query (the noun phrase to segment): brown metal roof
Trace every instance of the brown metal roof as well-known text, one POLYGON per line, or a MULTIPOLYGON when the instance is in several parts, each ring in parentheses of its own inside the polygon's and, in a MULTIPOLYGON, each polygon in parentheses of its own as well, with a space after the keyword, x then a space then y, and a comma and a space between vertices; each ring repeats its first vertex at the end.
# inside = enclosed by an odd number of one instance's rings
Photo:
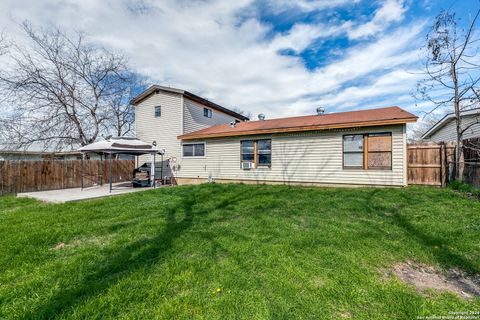
POLYGON ((167 87, 156 85, 152 85, 147 89, 131 100, 129 104, 138 105, 142 101, 147 98, 152 94, 162 91, 180 94, 191 100, 192 100, 216 110, 232 116, 237 119, 244 121, 250 120, 249 118, 229 109, 228 109, 206 99, 184 90, 180 89, 167 87))
POLYGON ((327 114, 283 118, 260 121, 242 122, 236 124, 233 128, 228 124, 217 125, 204 129, 179 136, 178 139, 187 140, 220 137, 275 133, 308 131, 332 129, 398 124, 413 122, 417 120, 416 116, 396 106, 383 108, 327 114))

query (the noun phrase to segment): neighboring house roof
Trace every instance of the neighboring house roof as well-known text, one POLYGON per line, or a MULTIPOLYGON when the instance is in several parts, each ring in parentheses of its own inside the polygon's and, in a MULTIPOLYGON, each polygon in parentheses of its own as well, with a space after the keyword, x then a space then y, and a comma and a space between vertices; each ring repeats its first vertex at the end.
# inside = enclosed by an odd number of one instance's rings
POLYGON ((232 116, 236 118, 245 121, 250 119, 245 116, 226 108, 221 106, 206 99, 191 93, 185 90, 157 85, 152 85, 147 89, 136 97, 131 100, 130 103, 135 106, 145 99, 151 95, 160 91, 175 93, 180 94, 192 100, 216 110, 232 116))
POLYGON ((398 107, 390 107, 366 110, 334 113, 321 115, 315 115, 283 118, 259 121, 245 122, 238 123, 233 127, 228 124, 218 125, 197 131, 185 134, 178 137, 183 140, 188 140, 206 138, 235 136, 261 134, 309 131, 331 129, 372 126, 395 124, 401 124, 409 122, 415 122, 418 117, 398 107))
POLYGON ((80 154, 80 152, 74 150, 75 146, 71 146, 72 149, 68 148, 69 149, 60 150, 56 149, 51 146, 48 146, 43 143, 39 142, 35 142, 30 144, 26 146, 20 147, 13 143, 9 143, 0 141, 0 153, 5 154, 20 154, 27 155, 50 154, 56 154, 60 155, 73 154, 80 154))
MULTIPOLYGON (((455 120, 455 113, 448 113, 434 125, 422 135, 421 139, 428 139, 439 130, 446 125, 451 121, 455 120)), ((472 115, 479 115, 480 117, 480 108, 474 108, 476 109, 464 110, 466 111, 461 111, 460 116, 462 117, 472 115)))

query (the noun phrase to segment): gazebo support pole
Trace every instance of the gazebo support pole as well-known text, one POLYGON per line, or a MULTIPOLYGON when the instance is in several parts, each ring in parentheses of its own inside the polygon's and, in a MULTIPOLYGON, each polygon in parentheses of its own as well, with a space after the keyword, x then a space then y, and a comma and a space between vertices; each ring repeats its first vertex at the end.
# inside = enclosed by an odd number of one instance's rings
POLYGON ((103 180, 104 172, 103 168, 104 170, 103 162, 104 158, 103 160, 103 155, 104 154, 100 153, 100 161, 99 165, 100 169, 100 185, 103 186, 103 180))
POLYGON ((162 182, 162 185, 164 185, 163 174, 163 164, 164 166, 163 159, 163 153, 161 153, 161 176, 160 178, 162 182))
POLYGON ((150 174, 151 186, 155 188, 155 153, 152 153, 151 156, 151 167, 150 174))
POLYGON ((81 161, 81 189, 83 192, 84 186, 84 159, 85 153, 82 152, 81 161))
POLYGON ((109 166, 109 191, 111 194, 112 190, 112 159, 113 155, 114 154, 110 153, 109 166))

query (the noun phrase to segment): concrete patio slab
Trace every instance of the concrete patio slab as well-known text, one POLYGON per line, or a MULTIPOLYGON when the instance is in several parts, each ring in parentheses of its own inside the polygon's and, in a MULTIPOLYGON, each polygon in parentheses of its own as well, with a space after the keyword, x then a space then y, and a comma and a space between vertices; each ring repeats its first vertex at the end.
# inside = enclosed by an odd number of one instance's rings
POLYGON ((82 189, 80 188, 74 188, 54 190, 22 193, 17 194, 17 197, 21 197, 34 198, 41 201, 53 203, 61 203, 85 200, 118 195, 149 190, 153 188, 133 188, 131 183, 113 183, 113 189, 111 193, 109 191, 109 185, 97 186, 82 189))

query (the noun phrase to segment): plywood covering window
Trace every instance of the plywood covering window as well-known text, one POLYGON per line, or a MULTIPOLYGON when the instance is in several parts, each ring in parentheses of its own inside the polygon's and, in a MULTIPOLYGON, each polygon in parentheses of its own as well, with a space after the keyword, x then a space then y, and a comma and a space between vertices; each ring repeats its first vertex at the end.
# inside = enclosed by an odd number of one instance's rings
POLYGON ((194 144, 183 144, 183 156, 186 157, 204 157, 205 155, 205 143, 196 143, 194 144))
POLYGON ((245 140, 241 141, 241 162, 253 162, 255 165, 255 167, 271 167, 271 139, 261 139, 259 140, 245 140))
POLYGON ((373 134, 349 135, 343 135, 343 165, 344 169, 386 170, 392 170, 392 133, 371 133, 373 134))
POLYGON ((391 133, 377 133, 375 134, 369 134, 367 142, 367 152, 368 150, 367 159, 367 169, 388 170, 392 170, 392 137, 391 133))

